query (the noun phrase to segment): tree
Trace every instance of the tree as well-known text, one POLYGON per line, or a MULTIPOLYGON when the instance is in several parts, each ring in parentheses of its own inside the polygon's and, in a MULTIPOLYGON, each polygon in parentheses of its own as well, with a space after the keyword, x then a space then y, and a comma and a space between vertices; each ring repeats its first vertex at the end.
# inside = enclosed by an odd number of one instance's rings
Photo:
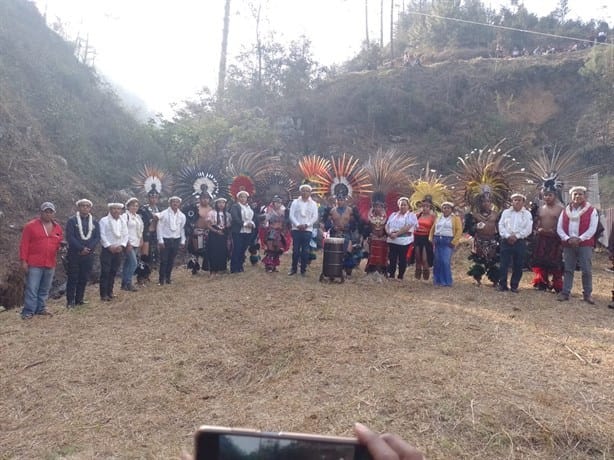
POLYGON ((231 0, 226 0, 225 3, 223 32, 221 50, 219 69, 218 78, 218 86, 217 90, 218 94, 218 100, 222 101, 224 92, 226 75, 227 48, 228 44, 229 23, 230 9, 231 0))

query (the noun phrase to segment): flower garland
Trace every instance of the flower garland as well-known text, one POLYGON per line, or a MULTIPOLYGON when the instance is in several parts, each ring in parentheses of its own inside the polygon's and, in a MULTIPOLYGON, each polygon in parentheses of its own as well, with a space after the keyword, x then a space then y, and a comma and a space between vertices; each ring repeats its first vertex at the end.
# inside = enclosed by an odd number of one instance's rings
POLYGON ((77 227, 79 231, 79 234, 82 240, 86 241, 90 239, 93 233, 94 228, 92 215, 88 213, 88 231, 87 235, 84 234, 83 229, 81 218, 79 213, 77 213, 76 216, 77 223, 77 227))

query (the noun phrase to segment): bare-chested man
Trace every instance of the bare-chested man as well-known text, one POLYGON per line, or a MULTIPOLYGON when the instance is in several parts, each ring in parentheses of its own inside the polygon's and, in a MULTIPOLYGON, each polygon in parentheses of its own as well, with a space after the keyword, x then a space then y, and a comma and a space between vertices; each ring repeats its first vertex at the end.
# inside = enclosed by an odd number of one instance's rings
POLYGON ((356 216, 354 210, 347 202, 347 196, 340 194, 336 198, 336 206, 331 209, 328 221, 324 223, 326 228, 330 233, 330 237, 344 238, 344 246, 345 252, 344 263, 344 267, 347 275, 351 275, 352 270, 357 264, 353 255, 353 246, 355 241, 358 237, 356 236, 357 222, 356 216))
POLYGON ((490 198, 484 195, 477 197, 478 210, 476 212, 468 213, 465 220, 465 232, 469 233, 473 238, 472 254, 469 259, 475 263, 468 272, 476 281, 480 286, 482 277, 486 275, 493 285, 497 283, 499 278, 498 259, 498 252, 499 244, 497 239, 498 231, 497 226, 498 216, 498 212, 494 210, 490 198))
POLYGON ((563 205, 558 202, 554 189, 544 189, 543 193, 543 197, 545 204, 538 209, 534 224, 535 245, 533 250, 532 261, 532 270, 534 273, 533 283, 534 288, 542 291, 549 290, 553 290, 558 293, 562 290, 563 286, 562 253, 561 241, 557 233, 557 225, 559 217, 563 209, 563 205))

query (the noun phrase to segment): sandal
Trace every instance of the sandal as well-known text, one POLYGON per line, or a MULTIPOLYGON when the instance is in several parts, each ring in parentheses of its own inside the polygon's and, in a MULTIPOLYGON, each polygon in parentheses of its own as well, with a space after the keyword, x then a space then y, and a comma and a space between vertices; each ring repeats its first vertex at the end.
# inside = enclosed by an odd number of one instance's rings
POLYGON ((37 315, 46 316, 52 317, 53 315, 54 314, 47 310, 42 310, 41 312, 37 313, 37 315))
POLYGON ((29 320, 33 319, 34 315, 35 314, 30 313, 28 314, 22 315, 22 319, 25 320, 29 320))

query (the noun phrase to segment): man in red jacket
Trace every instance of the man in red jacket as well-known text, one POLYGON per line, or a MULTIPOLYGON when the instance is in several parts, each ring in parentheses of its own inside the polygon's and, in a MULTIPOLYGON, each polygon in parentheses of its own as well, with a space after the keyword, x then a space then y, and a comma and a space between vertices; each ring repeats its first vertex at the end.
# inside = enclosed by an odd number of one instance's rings
POLYGON ((596 210, 587 200, 585 187, 577 186, 570 189, 571 202, 564 208, 559 217, 557 227, 557 232, 561 240, 563 247, 564 270, 563 287, 557 298, 558 301, 565 301, 569 300, 571 290, 573 286, 574 272, 577 263, 580 267, 582 274, 583 300, 591 305, 595 304, 592 295, 592 255, 595 244, 594 236, 598 226, 598 214, 596 210))
POLYGON ((53 203, 45 202, 40 206, 40 217, 32 220, 26 224, 23 230, 20 246, 20 258, 22 266, 27 275, 23 310, 20 314, 24 320, 33 318, 34 315, 52 315, 46 308, 46 303, 54 275, 56 263, 56 256, 63 238, 62 228, 54 219, 56 209, 53 203))

